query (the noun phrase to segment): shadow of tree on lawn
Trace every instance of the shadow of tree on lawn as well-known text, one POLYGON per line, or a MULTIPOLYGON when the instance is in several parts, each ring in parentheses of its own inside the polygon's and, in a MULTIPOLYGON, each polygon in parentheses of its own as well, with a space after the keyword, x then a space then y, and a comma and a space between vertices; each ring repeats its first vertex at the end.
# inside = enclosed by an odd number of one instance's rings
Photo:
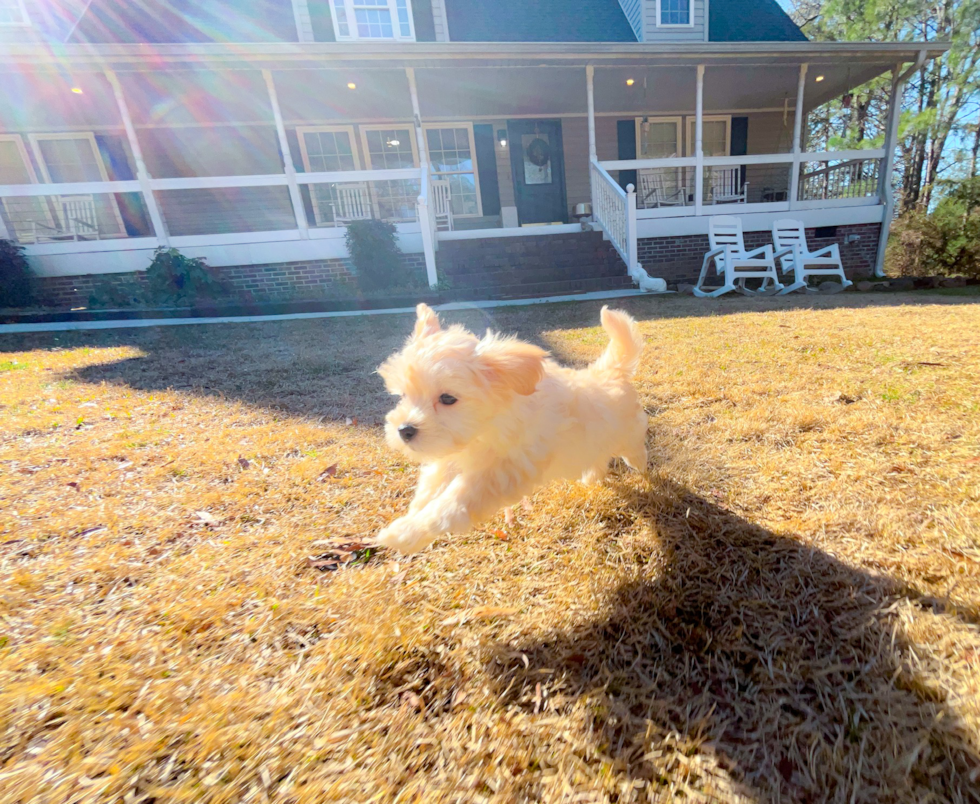
POLYGON ((629 512, 653 528, 659 544, 647 555, 632 555, 637 574, 610 597, 605 616, 573 629, 546 634, 529 644, 500 646, 489 664, 507 704, 530 712, 552 709, 567 712, 584 705, 596 754, 608 756, 620 771, 664 797, 685 792, 694 800, 885 802, 980 802, 980 751, 929 669, 929 660, 904 633, 899 610, 904 597, 916 602, 916 592, 892 580, 849 567, 828 554, 755 525, 683 489, 637 491, 624 487, 629 512))

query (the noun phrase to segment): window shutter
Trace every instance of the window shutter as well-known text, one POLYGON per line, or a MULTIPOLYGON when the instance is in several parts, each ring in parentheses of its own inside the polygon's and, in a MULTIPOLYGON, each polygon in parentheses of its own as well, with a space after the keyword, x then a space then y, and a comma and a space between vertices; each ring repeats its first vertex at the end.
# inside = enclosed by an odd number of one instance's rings
MULTIPOLYGON (((732 156, 747 155, 747 145, 748 117, 733 117, 731 120, 730 143, 730 153, 732 156)), ((741 177, 741 181, 744 185, 746 178, 747 167, 743 164, 740 169, 741 177)))
MULTIPOLYGON (((133 180, 135 176, 128 160, 125 146, 121 137, 113 135, 105 135, 95 134, 96 143, 110 181, 124 181, 133 180)), ((114 194, 127 235, 131 237, 152 236, 153 232, 141 192, 114 194)))
POLYGON ((416 40, 420 42, 429 42, 436 41, 434 23, 434 18, 430 0, 412 0, 412 10, 416 40))
POLYGON ((473 129, 483 215, 486 216, 499 215, 501 210, 495 150, 494 127, 489 124, 474 124, 473 129))
MULTIPOLYGON (((636 159, 636 121, 632 119, 617 121, 618 159, 636 159)), ((625 190, 628 184, 637 185, 637 170, 621 170, 619 174, 619 184, 625 190)))
POLYGON ((313 32, 314 40, 318 42, 332 42, 336 39, 333 26, 330 7, 329 0, 309 0, 308 5, 313 32))

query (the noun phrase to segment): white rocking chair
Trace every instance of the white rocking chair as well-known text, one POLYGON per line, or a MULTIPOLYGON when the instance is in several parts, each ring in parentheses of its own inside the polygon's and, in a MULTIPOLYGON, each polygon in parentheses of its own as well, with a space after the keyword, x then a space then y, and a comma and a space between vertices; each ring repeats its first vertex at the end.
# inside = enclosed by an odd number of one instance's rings
POLYGON ((333 209, 334 221, 335 226, 342 226, 356 220, 367 220, 373 217, 369 191, 366 183, 357 183, 353 184, 339 184, 335 186, 336 200, 330 203, 333 209))
POLYGON ((748 295, 767 294, 781 291, 783 287, 778 279, 772 246, 768 245, 749 251, 745 250, 741 219, 731 216, 711 216, 709 223, 709 244, 711 248, 705 255, 698 281, 693 290, 694 295, 703 298, 713 298, 734 290, 748 295), (708 291, 703 288, 711 260, 714 260, 717 274, 724 276, 724 283, 722 287, 708 291), (751 291, 745 288, 745 280, 754 278, 763 279, 759 291, 751 291), (767 286, 771 279, 774 288, 770 291, 767 286))
POLYGON ((53 225, 34 220, 32 223, 33 227, 34 242, 53 241, 100 239, 100 234, 94 198, 90 195, 85 196, 60 197, 60 221, 53 225))
POLYGON ((638 200, 641 208, 656 208, 668 206, 683 206, 687 204, 687 188, 681 187, 669 190, 665 186, 664 175, 661 169, 637 171, 640 190, 638 200))
POLYGON ((849 287, 853 283, 846 278, 840 256, 838 244, 834 244, 811 252, 806 241, 804 223, 789 218, 775 221, 772 230, 773 240, 776 251, 774 256, 779 259, 782 272, 794 271, 794 282, 781 292, 786 293, 807 288, 809 276, 836 276, 840 278, 842 289, 849 287))
POLYGON ((431 185, 434 203, 433 207, 437 231, 452 231, 454 226, 452 207, 450 182, 443 180, 433 180, 431 185))
POLYGON ((742 183, 740 166, 731 167, 711 168, 709 175, 711 204, 738 203, 747 203, 749 182, 742 183))

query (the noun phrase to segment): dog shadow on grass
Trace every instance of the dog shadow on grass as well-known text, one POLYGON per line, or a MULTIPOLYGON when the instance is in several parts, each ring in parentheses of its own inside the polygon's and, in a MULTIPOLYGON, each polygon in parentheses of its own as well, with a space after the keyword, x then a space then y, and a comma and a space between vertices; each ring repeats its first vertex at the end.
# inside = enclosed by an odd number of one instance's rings
MULTIPOLYGON (((929 605, 900 583, 850 567, 826 553, 757 526, 684 489, 640 491, 623 486, 631 511, 658 535, 654 555, 636 555, 637 579, 621 586, 609 599, 605 616, 572 629, 545 634, 529 644, 501 646, 489 662, 505 704, 545 718, 554 710, 584 714, 595 760, 607 759, 636 784, 664 797, 686 791, 688 800, 733 801, 980 801, 980 752, 922 654, 905 633, 901 620, 903 597, 920 606, 929 605)), ((972 618, 953 614, 953 628, 970 628, 972 618)))

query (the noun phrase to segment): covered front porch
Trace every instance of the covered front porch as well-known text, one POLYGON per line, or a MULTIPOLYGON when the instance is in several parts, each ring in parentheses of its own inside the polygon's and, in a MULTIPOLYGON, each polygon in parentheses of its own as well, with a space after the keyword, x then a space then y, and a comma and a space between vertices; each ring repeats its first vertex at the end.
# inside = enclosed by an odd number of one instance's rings
POLYGON ((20 241, 39 273, 53 275, 142 271, 157 246, 173 246, 220 267, 345 260, 344 230, 351 220, 372 217, 395 221, 404 253, 418 256, 431 286, 440 282, 439 246, 447 241, 570 234, 589 227, 601 230, 640 287, 658 288, 658 239, 704 235, 712 214, 742 216, 746 232, 765 232, 778 217, 797 217, 809 227, 888 224, 894 116, 883 148, 833 152, 803 141, 806 112, 891 68, 895 89, 905 64, 929 56, 905 45, 764 44, 753 45, 605 46, 459 44, 387 46, 383 52, 366 45, 158 46, 149 58, 145 47, 73 48, 39 57, 36 48, 12 48, 3 62, 7 90, 17 101, 6 106, 0 143, 0 236, 20 241))

